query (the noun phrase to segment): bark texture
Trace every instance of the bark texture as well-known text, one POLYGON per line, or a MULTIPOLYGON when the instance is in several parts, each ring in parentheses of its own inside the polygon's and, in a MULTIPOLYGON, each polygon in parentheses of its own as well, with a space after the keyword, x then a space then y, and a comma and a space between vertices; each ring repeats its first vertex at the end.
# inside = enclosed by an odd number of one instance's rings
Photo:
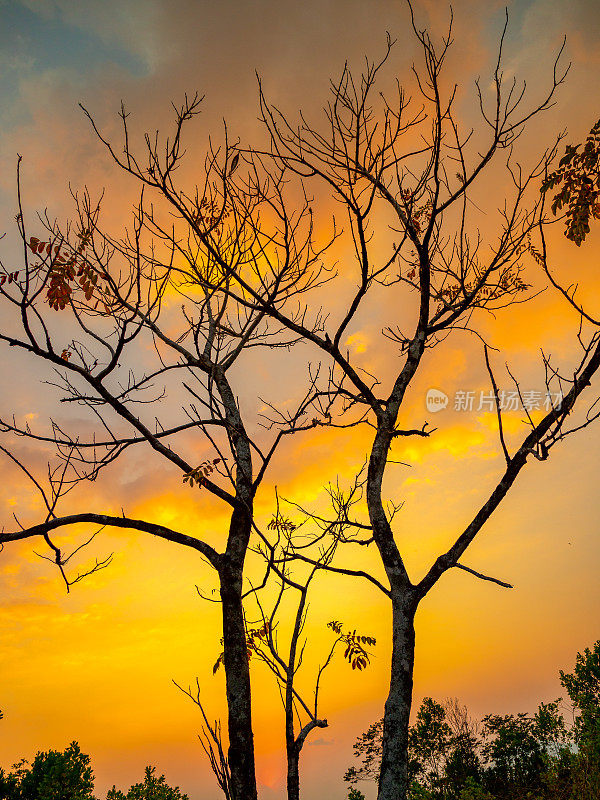
POLYGON ((287 800, 299 800, 300 796, 299 763, 300 752, 295 743, 292 743, 287 745, 287 800))
POLYGON ((407 800, 409 786, 408 765, 408 732, 412 698, 415 642, 414 618, 416 605, 408 592, 392 592, 392 647, 390 687, 385 706, 382 745, 382 759, 378 793, 378 800, 407 800))
POLYGON ((228 759, 231 777, 231 788, 233 800, 256 800, 257 794, 254 760, 254 747, 252 725, 250 678, 242 600, 242 576, 240 570, 236 576, 233 569, 225 568, 226 577, 221 578, 221 592, 223 625, 224 662, 228 711, 228 730, 229 740, 228 759))

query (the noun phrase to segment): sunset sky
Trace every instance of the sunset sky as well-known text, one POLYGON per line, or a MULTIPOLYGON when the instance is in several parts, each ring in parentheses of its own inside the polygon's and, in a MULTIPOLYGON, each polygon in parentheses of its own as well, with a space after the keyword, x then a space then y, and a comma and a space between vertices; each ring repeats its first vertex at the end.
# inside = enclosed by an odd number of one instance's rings
MULTIPOLYGON (((318 124, 329 86, 347 61, 356 69, 384 52, 387 31, 397 40, 381 84, 388 89, 396 77, 413 87, 410 66, 419 62, 405 3, 398 0, 252 0, 26 0, 0 0, 0 233, 8 232, 0 247, 5 268, 21 266, 14 232, 16 153, 22 154, 23 202, 33 232, 36 211, 63 219, 73 211, 69 189, 105 190, 104 225, 117 234, 128 223, 137 187, 113 166, 78 106, 81 101, 109 136, 117 136, 121 99, 129 111, 137 146, 145 130, 165 129, 185 92, 204 94, 203 110, 190 129, 183 178, 193 181, 210 135, 218 141, 225 118, 232 139, 261 144, 256 72, 269 99, 296 120, 299 109, 318 124)), ((77 584, 68 596, 53 566, 35 555, 41 544, 30 540, 3 548, 0 563, 0 767, 76 740, 92 757, 98 798, 114 783, 122 789, 141 779, 145 764, 153 764, 194 800, 215 800, 220 796, 196 736, 201 724, 197 710, 173 685, 200 682, 209 717, 224 716, 224 679, 211 671, 220 650, 220 608, 199 598, 196 585, 209 595, 216 584, 214 575, 195 553, 138 533, 109 530, 96 539, 89 556, 115 554, 111 567, 77 584)), ((527 711, 560 695, 558 671, 573 666, 576 653, 600 638, 599 513, 600 428, 599 424, 557 446, 546 463, 531 462, 464 559, 469 566, 514 584, 510 591, 455 570, 445 576, 418 610, 415 699, 457 697, 475 714, 527 711)), ((430 439, 402 439, 395 445, 385 484, 388 497, 404 504, 395 528, 411 576, 416 580, 465 527, 495 484, 504 467, 493 413, 478 404, 481 391, 490 391, 479 345, 458 333, 428 355, 408 396, 401 420, 419 428, 427 418, 438 430, 430 439), (448 409, 431 415, 424 401, 430 387, 449 395, 448 409), (473 410, 455 410, 456 392, 473 392, 473 410)), ((343 779, 355 737, 381 716, 388 683, 389 608, 368 583, 333 576, 316 583, 306 629, 311 642, 304 671, 307 688, 332 639, 325 623, 334 618, 377 638, 374 661, 364 673, 355 674, 339 659, 323 679, 322 712, 331 725, 313 736, 303 753, 305 800, 345 797, 343 779)), ((600 5, 594 0, 517 0, 508 3, 509 21, 504 65, 507 78, 525 79, 532 104, 546 92, 563 35, 568 36, 563 62, 573 64, 553 108, 534 121, 517 145, 524 163, 529 163, 566 128, 568 142, 580 142, 600 115, 600 5)), ((156 521, 222 545, 227 509, 182 485, 180 475, 141 449, 68 498, 63 510, 108 511, 156 521)), ((527 391, 544 390, 540 346, 568 372, 577 357, 577 317, 548 290, 530 302, 481 319, 481 329, 500 353, 494 355, 500 389, 513 390, 505 361, 527 391)), ((274 512, 274 491, 312 509, 324 509, 326 483, 350 478, 362 464, 373 434, 369 428, 337 432, 319 429, 287 441, 256 501, 262 523, 274 512)), ((459 85, 458 114, 466 127, 479 126, 475 79, 489 90, 506 3, 454 0, 454 38, 445 80, 459 85)), ((39 364, 1 347, 0 413, 47 432, 49 417, 70 420, 39 364)), ((302 348, 267 360, 253 354, 236 373, 236 387, 251 428, 257 431, 262 400, 283 404, 303 384, 307 361, 318 357, 302 348)), ((284 797, 283 714, 273 677, 257 664, 252 673, 259 796, 271 800, 284 797)), ((401 362, 396 348, 380 334, 383 327, 399 323, 397 306, 386 298, 367 305, 344 343, 364 367, 387 381, 401 362)), ((580 282, 581 296, 599 314, 598 231, 579 250, 556 230, 551 238, 551 261, 566 283, 580 282)), ((0 461, 0 496, 4 530, 14 530, 13 512, 26 524, 40 520, 41 507, 26 480, 5 461, 0 461)), ((492 242, 505 189, 504 177, 493 170, 473 189, 480 215, 474 222, 492 242)), ((438 36, 446 31, 448 6, 438 0, 414 0, 418 23, 438 36)), ((17 452, 42 474, 48 453, 20 440, 17 452)), ((513 446, 526 434, 521 412, 508 411, 507 436, 513 446)), ((356 278, 341 244, 340 292, 349 291, 356 278)), ((361 552, 353 565, 378 570, 376 558, 361 552)), ((545 285, 533 262, 526 267, 534 290, 545 285)), ((324 230, 333 207, 326 203, 321 218, 324 230)), ((206 451, 200 439, 194 446, 200 461, 206 451)), ((255 579, 260 566, 250 559, 249 574, 255 579)), ((589 391, 589 404, 600 391, 599 381, 589 391)), ((330 301, 333 318, 340 307, 336 297, 330 301)), ((79 412, 83 431, 91 423, 79 412)))

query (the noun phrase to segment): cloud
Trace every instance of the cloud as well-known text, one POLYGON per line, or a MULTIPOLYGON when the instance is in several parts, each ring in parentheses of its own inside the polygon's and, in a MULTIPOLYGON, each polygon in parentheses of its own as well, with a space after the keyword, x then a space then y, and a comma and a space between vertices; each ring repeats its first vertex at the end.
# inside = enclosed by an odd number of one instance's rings
MULTIPOLYGON (((137 56, 146 66, 147 70, 154 70, 160 62, 161 54, 158 19, 161 9, 160 0, 129 0, 122 2, 115 0, 88 0, 84 3, 73 3, 68 0, 21 0, 20 5, 42 19, 47 26, 51 22, 63 27, 68 35, 70 28, 77 30, 91 40, 101 40, 106 48, 105 53, 131 64, 131 56, 137 56)), ((76 46, 76 33, 71 33, 71 47, 76 46)))
POLYGON ((326 740, 322 738, 318 738, 313 740, 312 739, 308 741, 309 746, 317 747, 326 746, 330 746, 335 744, 335 740, 326 740))

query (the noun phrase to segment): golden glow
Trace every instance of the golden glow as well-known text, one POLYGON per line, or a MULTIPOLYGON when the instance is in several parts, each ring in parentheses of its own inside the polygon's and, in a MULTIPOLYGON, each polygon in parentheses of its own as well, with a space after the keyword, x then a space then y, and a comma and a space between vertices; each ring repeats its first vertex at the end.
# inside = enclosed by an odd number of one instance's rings
MULTIPOLYGON (((106 529, 95 541, 88 556, 115 554, 113 565, 65 593, 56 571, 32 552, 43 548, 39 541, 8 545, 0 555, 0 649, 1 767, 43 749, 63 747, 76 738, 96 765, 98 797, 115 781, 122 789, 140 778, 145 763, 154 763, 195 800, 218 798, 196 735, 201 722, 194 706, 173 686, 172 679, 185 686, 199 679, 209 718, 224 717, 223 673, 211 674, 220 649, 220 606, 200 599, 195 586, 211 598, 218 586, 213 572, 196 553, 149 536, 106 529)), ((23 152, 28 203, 58 211, 66 206, 67 180, 97 188, 107 184, 106 223, 120 233, 135 197, 129 180, 112 169, 80 118, 69 115, 81 96, 94 105, 101 120, 116 137, 114 111, 123 95, 134 105, 133 124, 153 130, 180 94, 191 87, 209 91, 206 112, 195 125, 190 148, 210 130, 219 132, 222 114, 241 138, 259 136, 253 68, 258 67, 274 99, 294 114, 300 104, 316 120, 316 108, 347 55, 380 54, 388 28, 402 39, 392 66, 404 72, 414 55, 402 43, 405 21, 397 4, 353 2, 317 4, 301 14, 302 3, 269 4, 265 18, 234 2, 229 22, 209 4, 155 2, 156 17, 144 14, 129 47, 154 53, 149 75, 134 76, 111 65, 83 78, 66 67, 45 69, 22 78, 13 127, 3 133, 4 153, 23 152), (280 16, 293 22, 282 34, 280 16)), ((524 710, 558 695, 557 669, 569 667, 576 652, 598 638, 597 483, 600 425, 560 446, 547 463, 532 463, 472 548, 464 562, 516 585, 510 592, 454 569, 425 601, 418 614, 415 698, 458 696, 476 713, 524 710)), ((425 394, 430 387, 447 392, 489 390, 478 339, 459 333, 427 354, 425 366, 407 395, 399 425, 414 429, 426 420, 438 430, 429 438, 397 438, 384 484, 388 497, 405 504, 395 519, 395 532, 414 581, 467 525, 504 469, 494 411, 426 413, 425 394)), ((339 656, 323 679, 322 712, 331 724, 305 749, 307 800, 340 795, 353 739, 380 715, 388 683, 389 607, 369 583, 334 577, 316 582, 306 629, 310 644, 300 681, 307 693, 332 641, 325 623, 334 618, 378 638, 372 665, 362 674, 353 673, 339 656)), ((174 469, 137 451, 124 468, 116 466, 80 492, 73 507, 149 518, 222 548, 228 523, 228 507, 182 484, 174 469)), ((326 510, 326 482, 351 479, 364 462, 374 433, 370 427, 336 431, 318 427, 287 441, 256 501, 260 524, 266 524, 274 510, 274 492, 316 511, 326 510)), ((480 320, 483 333, 502 353, 491 354, 502 389, 512 388, 503 363, 507 359, 526 387, 543 389, 540 343, 567 368, 576 356, 577 319, 551 291, 531 302, 480 320)), ((263 665, 253 662, 255 735, 263 800, 283 797, 282 712, 276 684, 263 665)), ((546 80, 554 39, 570 21, 563 16, 541 41, 539 19, 555 2, 511 3, 515 27, 508 58, 511 71, 531 75, 532 92, 546 80)), ((382 378, 384 392, 402 360, 396 348, 380 336, 383 325, 399 324, 405 309, 391 293, 382 307, 369 307, 357 327, 347 332, 346 345, 361 366, 382 378)), ((600 87, 590 79, 589 63, 576 61, 558 107, 547 113, 540 134, 522 142, 527 155, 536 154, 542 139, 568 122, 576 142, 596 119, 600 87)), ((456 3, 456 69, 489 72, 502 4, 456 3)), ((42 427, 55 395, 40 393, 35 364, 8 355, 1 409, 42 427)), ((557 274, 582 283, 582 295, 597 306, 599 234, 576 252, 556 231, 552 244, 557 274)), ((278 371, 255 358, 239 378, 239 396, 286 399, 287 381, 303 381, 287 352, 278 371)), ((43 506, 22 478, 4 464, 0 493, 8 529, 13 511, 25 520, 38 518, 43 506)), ((356 546, 346 563, 382 576, 375 553, 356 546)), ((12 161, 1 177, 3 218, 13 219, 12 161)), ((527 430, 520 413, 505 415, 504 431, 512 448, 527 430)), ((575 52, 590 60, 598 48, 585 47, 587 26, 581 23, 575 32, 575 52)), ((354 288, 353 259, 339 252, 344 292, 354 288)), ((430 0, 417 4, 436 26, 444 27, 441 4, 430 0)), ((261 563, 249 556, 248 577, 260 581, 261 563)), ((494 229, 491 210, 477 219, 486 234, 494 229)), ((191 449, 201 462, 207 446, 200 438, 191 449)), ((104 20, 101 35, 113 39, 115 22, 104 20)), ((84 526, 60 542, 77 541, 90 530, 84 526)), ((484 198, 494 196, 493 180, 480 190, 484 198)), ((31 456, 43 474, 46 455, 31 456)), ((260 403, 250 398, 248 415, 255 416, 260 403)), ((184 178, 194 181, 193 159, 184 178)), ((316 220, 319 236, 330 225, 316 220)), ((532 272, 534 288, 544 281, 532 272)))

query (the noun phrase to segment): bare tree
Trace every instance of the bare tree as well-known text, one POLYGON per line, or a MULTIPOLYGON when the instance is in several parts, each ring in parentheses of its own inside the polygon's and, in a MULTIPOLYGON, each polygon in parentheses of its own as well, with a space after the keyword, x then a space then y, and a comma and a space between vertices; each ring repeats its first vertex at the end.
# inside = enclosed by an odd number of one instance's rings
MULTIPOLYGON (((43 499, 45 516, 35 524, 22 524, 15 515, 16 528, 0 532, 1 545, 37 536, 43 539, 50 555, 39 554, 55 563, 67 588, 110 563, 110 555, 73 576, 69 561, 94 539, 98 531, 67 553, 53 538, 60 530, 84 523, 144 532, 194 550, 215 569, 220 585, 228 714, 230 790, 233 800, 251 800, 256 797, 250 685, 242 596, 245 559, 252 532, 254 498, 279 444, 287 434, 313 426, 302 422, 315 401, 314 385, 278 426, 253 437, 244 421, 231 375, 249 348, 291 347, 297 339, 259 309, 234 301, 225 289, 232 279, 222 270, 222 262, 256 271, 257 258, 264 245, 257 227, 249 228, 244 215, 274 210, 268 185, 246 186, 243 205, 230 193, 229 178, 240 156, 226 143, 207 156, 204 183, 191 199, 177 194, 177 203, 163 214, 140 195, 129 230, 117 239, 100 229, 100 204, 93 203, 88 192, 75 196, 76 220, 64 226, 40 216, 33 233, 28 227, 21 200, 20 157, 17 172, 18 203, 17 226, 23 250, 22 270, 7 270, 0 283, 3 308, 0 343, 21 352, 24 358, 50 365, 55 377, 48 383, 61 394, 60 401, 87 411, 93 432, 88 436, 59 418, 49 418, 49 430, 37 430, 6 415, 0 422, 4 442, 0 449, 27 477, 43 499), (182 490, 208 493, 231 509, 226 540, 221 552, 203 539, 154 522, 96 509, 60 515, 60 502, 82 482, 98 480, 112 463, 143 446, 157 462, 183 478, 182 490), (44 481, 19 454, 18 439, 53 449, 55 456, 44 481), (200 445, 208 456, 198 465, 195 453, 200 445), (166 403, 168 392, 178 398, 179 409, 166 403), (167 301, 180 298, 179 312, 167 301)), ((163 146, 147 137, 147 169, 142 170, 128 147, 127 115, 122 108, 125 143, 125 165, 138 179, 167 191, 180 159, 180 134, 183 123, 197 113, 200 101, 196 96, 177 111, 175 133, 163 146)), ((287 246, 286 272, 273 278, 259 274, 255 288, 269 303, 305 284, 306 268, 319 256, 309 239, 287 246)))
MULTIPOLYGON (((553 66, 547 95, 527 107, 524 87, 507 80, 502 69, 503 32, 492 80, 496 95, 490 105, 477 83, 477 97, 483 131, 463 131, 454 110, 457 86, 445 90, 441 75, 452 42, 451 29, 439 48, 416 24, 409 4, 413 30, 423 56, 423 67, 415 72, 420 105, 415 109, 399 84, 395 98, 375 95, 375 85, 390 56, 392 41, 380 63, 369 63, 358 80, 346 66, 332 88, 323 131, 309 124, 304 116, 297 125, 268 103, 260 87, 262 118, 269 135, 270 149, 242 151, 251 173, 267 175, 277 187, 277 214, 291 228, 311 213, 305 202, 296 207, 297 197, 307 199, 311 186, 328 189, 343 209, 357 268, 357 289, 336 320, 326 314, 326 299, 308 301, 306 293, 318 289, 325 266, 313 262, 304 274, 301 292, 297 284, 273 302, 259 294, 243 272, 230 263, 219 262, 232 283, 223 288, 230 298, 263 313, 315 347, 331 365, 319 393, 325 404, 323 413, 312 420, 315 425, 369 425, 375 430, 369 454, 365 496, 369 519, 356 525, 371 532, 364 544, 375 544, 386 578, 331 564, 327 569, 369 580, 390 600, 392 619, 392 651, 389 694, 385 706, 379 800, 404 800, 408 790, 407 751, 415 647, 414 618, 420 602, 449 570, 457 568, 503 587, 511 585, 462 563, 463 555, 531 459, 545 460, 556 443, 597 419, 597 405, 593 402, 581 422, 568 429, 565 423, 600 365, 600 336, 595 319, 573 299, 573 291, 550 278, 582 316, 577 338, 581 346, 580 359, 564 372, 544 357, 547 390, 563 398, 549 405, 540 419, 528 414, 529 431, 515 448, 508 447, 496 377, 479 321, 483 313, 497 313, 533 297, 524 279, 524 259, 548 268, 543 230, 548 221, 540 187, 557 152, 561 137, 545 150, 528 170, 516 160, 516 145, 527 124, 553 104, 555 93, 568 72, 559 68, 560 52, 553 66), (446 552, 440 554, 421 580, 412 582, 394 535, 391 514, 384 501, 382 485, 393 442, 400 437, 429 437, 433 432, 426 422, 405 428, 398 422, 408 389, 423 366, 425 353, 460 331, 479 337, 496 407, 499 441, 506 465, 493 490, 446 552), (389 390, 383 392, 381 379, 364 371, 355 356, 344 348, 345 337, 358 318, 366 297, 375 298, 378 292, 394 293, 397 302, 415 300, 404 321, 395 320, 381 332, 391 342, 390 353, 403 359, 389 390), (473 222, 473 191, 494 164, 505 168, 510 188, 498 211, 498 231, 490 246, 473 222)), ((282 263, 269 258, 267 274, 287 275, 282 263)), ((297 551, 292 557, 314 565, 318 559, 297 551)), ((157 187, 175 204, 176 196, 169 187, 157 187)), ((245 218, 252 229, 260 227, 250 212, 245 218)), ((330 264, 328 283, 336 278, 335 264, 330 264)), ((327 297, 337 296, 330 282, 327 297)), ((334 224, 334 239, 341 234, 334 224)), ((248 195, 240 201, 248 208, 248 195)))
MULTIPOLYGON (((157 139, 148 139, 144 166, 130 149, 126 113, 122 108, 123 148, 115 146, 94 129, 117 163, 167 204, 176 223, 166 222, 140 204, 137 225, 168 245, 173 258, 158 260, 151 251, 142 263, 160 276, 164 274, 186 287, 188 281, 214 304, 199 317, 219 332, 219 360, 200 346, 199 322, 187 319, 195 350, 160 333, 154 317, 164 293, 155 291, 147 301, 136 280, 131 286, 103 266, 96 281, 109 289, 96 301, 106 303, 110 319, 128 327, 110 367, 91 365, 77 343, 60 355, 38 309, 31 275, 54 288, 50 300, 60 307, 65 297, 54 269, 28 270, 23 297, 14 301, 26 333, 22 340, 5 335, 1 340, 44 358, 82 381, 96 393, 78 400, 106 404, 137 431, 134 439, 118 439, 121 449, 141 439, 234 508, 227 551, 216 558, 223 600, 225 669, 232 675, 228 684, 231 776, 235 800, 255 797, 249 765, 239 754, 251 752, 246 632, 243 626, 241 572, 252 526, 251 501, 275 449, 286 432, 311 427, 369 425, 373 431, 365 483, 366 518, 346 516, 354 531, 343 535, 345 546, 375 546, 385 577, 328 562, 327 570, 369 580, 389 600, 392 618, 390 683, 383 723, 379 800, 405 800, 408 789, 407 753, 415 645, 414 618, 421 601, 453 567, 505 587, 507 583, 462 563, 465 552, 509 491, 528 462, 546 459, 554 446, 598 417, 596 402, 569 428, 566 423, 600 365, 600 335, 595 317, 577 301, 572 287, 563 288, 549 267, 543 230, 548 221, 540 183, 547 180, 560 140, 551 144, 527 170, 516 161, 516 145, 527 124, 549 107, 566 74, 555 61, 546 97, 527 107, 524 88, 506 79, 502 70, 503 33, 492 79, 494 99, 490 105, 477 84, 482 130, 464 132, 455 112, 456 86, 447 88, 443 70, 451 43, 451 29, 439 47, 416 24, 409 4, 413 30, 424 61, 415 75, 419 104, 415 110, 399 83, 395 97, 376 94, 376 84, 388 62, 392 41, 380 63, 369 63, 357 80, 346 65, 333 87, 323 130, 302 119, 296 125, 268 103, 260 87, 260 106, 270 145, 263 149, 226 147, 207 156, 207 174, 218 176, 190 194, 174 183, 174 170, 181 160, 181 128, 197 114, 198 100, 187 101, 177 114, 176 133, 161 152, 157 139), (495 487, 465 527, 418 581, 411 580, 392 525, 399 506, 386 504, 382 486, 393 443, 401 437, 430 437, 434 432, 427 423, 401 424, 407 391, 424 367, 426 351, 465 331, 478 338, 496 406, 500 449, 506 462, 495 487), (214 386, 235 469, 235 494, 226 493, 211 477, 214 467, 228 474, 224 460, 195 468, 162 444, 162 431, 151 433, 104 384, 137 326, 184 361, 172 367, 204 371, 208 389, 214 386), (525 280, 524 259, 539 267, 582 317, 576 336, 582 350, 576 363, 562 370, 544 356, 547 389, 563 396, 540 416, 528 416, 529 430, 515 448, 506 437, 494 365, 479 322, 483 314, 503 312, 533 296, 525 280), (300 339, 312 345, 326 366, 310 368, 309 391, 293 413, 274 411, 268 425, 278 428, 271 446, 263 452, 242 429, 240 412, 229 384, 215 379, 252 344, 290 344, 300 339), (382 377, 368 374, 344 343, 367 299, 392 298, 407 314, 382 328, 391 357, 402 360, 387 390, 382 377), (313 224, 313 195, 320 198, 325 188, 346 214, 345 234, 354 250, 357 286, 342 311, 328 314, 328 300, 343 296, 335 291, 338 272, 330 247, 343 233, 335 223, 328 244, 319 247, 313 224), (500 202, 496 238, 484 237, 474 221, 475 190, 495 164, 507 170, 508 196, 500 202), (237 656, 228 663, 227 631, 229 627, 237 656), (262 461, 255 477, 251 471, 251 453, 262 461), (233 689, 242 689, 243 702, 237 705, 233 689)), ((50 532, 66 522, 54 519, 54 488, 47 500, 49 518, 42 525, 5 535, 0 542, 50 532)), ((83 449, 80 442, 57 431, 70 470, 83 449)), ((319 564, 319 555, 293 546, 285 557, 311 566, 319 564)), ((62 520, 128 525, 126 521, 97 514, 62 520)), ((141 261, 135 235, 133 248, 110 241, 107 246, 141 261)), ((85 315, 97 297, 84 268, 85 315)), ((82 307, 68 295, 65 304, 88 325, 82 307)), ((145 524, 129 520, 129 525, 184 543, 145 524)), ((5 422, 5 431, 31 436, 30 431, 5 422)), ((325 525, 315 537, 316 548, 329 533, 325 525)), ((192 544, 208 558, 215 555, 203 544, 192 544)), ((51 473, 51 485, 69 485, 51 473)), ((20 221, 23 242, 32 246, 20 221)))
MULTIPOLYGON (((367 412, 360 420, 374 427, 366 485, 366 502, 371 532, 387 579, 386 586, 366 575, 390 599, 392 614, 392 652, 389 694, 385 704, 378 800, 404 800, 408 791, 407 748, 415 645, 414 618, 420 602, 452 567, 462 569, 474 576, 506 587, 510 584, 462 564, 463 555, 531 459, 545 460, 553 446, 598 418, 597 402, 591 404, 582 422, 569 429, 565 423, 600 365, 600 335, 595 319, 573 300, 573 287, 561 290, 581 315, 579 360, 564 372, 544 357, 547 390, 562 395, 562 402, 550 405, 540 420, 528 415, 529 432, 511 453, 505 437, 499 393, 486 342, 477 326, 482 312, 497 312, 532 297, 523 275, 525 257, 548 268, 543 231, 547 218, 539 188, 558 149, 555 141, 528 171, 516 161, 515 146, 529 120, 551 106, 555 92, 567 73, 555 62, 547 95, 538 103, 526 108, 524 88, 506 80, 502 70, 503 33, 493 77, 495 99, 490 109, 478 84, 478 101, 487 140, 471 131, 463 132, 454 111, 456 86, 444 91, 441 75, 452 40, 450 31, 438 49, 427 32, 418 29, 409 5, 415 35, 423 55, 423 70, 414 70, 421 104, 415 111, 399 85, 395 99, 375 95, 376 80, 388 60, 393 41, 381 62, 368 65, 358 80, 346 66, 332 87, 323 130, 311 126, 303 115, 298 125, 268 103, 261 88, 262 117, 270 135, 273 162, 299 178, 305 191, 315 182, 327 187, 346 213, 358 274, 356 291, 340 315, 321 336, 307 329, 280 306, 267 309, 271 316, 315 345, 333 364, 330 381, 345 404, 335 410, 344 418, 362 408, 367 412), (459 330, 479 336, 496 406, 499 440, 506 465, 495 487, 449 549, 438 557, 419 582, 411 581, 384 503, 382 484, 393 442, 399 437, 429 437, 433 432, 424 422, 405 429, 398 422, 407 391, 422 366, 425 353, 459 330), (404 359, 388 391, 381 393, 379 379, 364 372, 342 345, 366 298, 384 290, 415 301, 405 321, 385 327, 382 333, 392 343, 391 354, 404 359), (473 207, 472 191, 492 163, 504 165, 513 190, 500 207, 498 234, 486 252, 483 236, 472 224, 473 207), (384 240, 381 219, 393 219, 384 240), (542 246, 532 243, 541 232, 542 246)), ((357 575, 357 570, 337 568, 338 572, 357 575)), ((310 318, 308 306, 303 307, 303 317, 310 318)))
POLYGON ((228 761, 222 741, 221 723, 218 719, 210 723, 201 699, 200 683, 197 677, 195 691, 190 687, 186 689, 174 681, 175 685, 197 705, 202 715, 202 730, 198 737, 208 760, 218 785, 227 800, 232 800, 231 783, 231 775, 228 761))
MULTIPOLYGON (((309 735, 316 729, 328 727, 327 719, 323 718, 320 709, 320 693, 324 673, 330 665, 338 648, 345 647, 343 657, 354 670, 364 670, 370 662, 369 648, 377 644, 374 637, 345 629, 342 622, 334 619, 327 624, 335 636, 329 651, 316 671, 311 698, 299 687, 298 675, 303 665, 306 649, 310 644, 305 628, 309 607, 309 594, 314 580, 330 564, 347 523, 341 513, 329 526, 328 534, 335 528, 337 534, 322 548, 317 560, 309 565, 303 574, 291 570, 290 563, 295 560, 292 555, 302 549, 300 526, 281 514, 278 498, 276 513, 267 527, 278 536, 274 542, 261 534, 262 543, 256 548, 266 561, 267 571, 263 585, 252 592, 259 614, 258 627, 249 627, 247 635, 248 651, 256 655, 276 677, 284 709, 287 770, 287 800, 300 800, 300 755, 309 735), (268 607, 258 591, 266 585, 274 592, 274 598, 268 607), (291 631, 281 630, 282 620, 292 619, 291 631), (290 602, 290 593, 296 596, 296 600, 290 602)), ((314 545, 314 536, 310 535, 308 539, 312 550, 314 545)))

